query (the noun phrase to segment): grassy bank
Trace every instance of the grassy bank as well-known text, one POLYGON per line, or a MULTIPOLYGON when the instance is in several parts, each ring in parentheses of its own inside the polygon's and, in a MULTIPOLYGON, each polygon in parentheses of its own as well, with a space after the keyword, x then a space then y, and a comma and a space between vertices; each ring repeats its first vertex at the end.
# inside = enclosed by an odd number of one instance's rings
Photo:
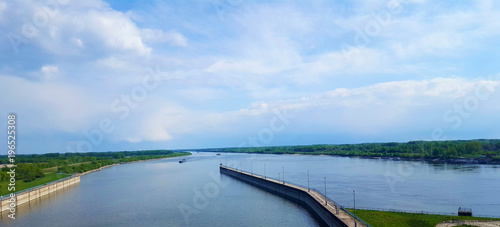
MULTIPOLYGON (((29 182, 25 182, 21 180, 17 180, 16 183, 15 187, 16 191, 19 191, 48 183, 54 181, 70 176, 72 175, 68 174, 57 174, 53 172, 45 174, 45 176, 41 178, 37 178, 33 181, 29 182)), ((8 189, 9 185, 8 187, 9 182, 5 181, 4 182, 0 182, 0 195, 4 195, 3 196, 7 195, 11 193, 8 189)))
MULTIPOLYGON (((444 215, 415 214, 408 213, 392 212, 379 211, 367 210, 356 210, 356 215, 362 219, 366 222, 375 227, 383 226, 384 227, 420 227, 424 226, 429 227, 435 227, 439 223, 444 221, 455 220, 500 220, 500 219, 489 218, 469 217, 448 216, 444 215)), ((354 212, 350 208, 349 211, 354 212)))

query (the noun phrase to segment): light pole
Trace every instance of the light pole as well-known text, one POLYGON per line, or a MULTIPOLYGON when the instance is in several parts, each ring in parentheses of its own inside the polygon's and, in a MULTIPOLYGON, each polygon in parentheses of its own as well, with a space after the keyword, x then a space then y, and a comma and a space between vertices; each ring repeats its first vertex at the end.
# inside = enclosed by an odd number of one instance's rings
POLYGON ((325 187, 325 205, 329 205, 327 204, 326 191, 326 177, 324 177, 325 187))
POLYGON ((284 183, 282 184, 285 184, 284 177, 284 167, 282 165, 283 178, 282 182, 284 183))
POLYGON ((309 183, 309 170, 307 170, 308 184, 308 192, 310 192, 309 183))
MULTIPOLYGON (((356 217, 356 212, 355 201, 355 190, 353 190, 354 205, 354 214, 356 217)), ((354 219, 355 223, 355 226, 357 226, 356 218, 354 219)))

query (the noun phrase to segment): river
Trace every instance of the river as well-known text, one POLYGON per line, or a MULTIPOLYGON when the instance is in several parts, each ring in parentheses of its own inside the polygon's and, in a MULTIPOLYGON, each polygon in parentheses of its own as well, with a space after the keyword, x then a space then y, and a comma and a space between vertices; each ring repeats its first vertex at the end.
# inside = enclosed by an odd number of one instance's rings
POLYGON ((219 174, 218 168, 220 163, 270 177, 283 179, 287 182, 308 186, 307 170, 309 173, 309 186, 324 193, 326 180, 326 192, 329 197, 345 206, 353 206, 353 189, 356 193, 356 207, 383 208, 455 213, 459 207, 472 208, 475 215, 485 215, 496 216, 500 215, 500 165, 466 165, 432 164, 422 162, 369 159, 323 156, 237 154, 223 153, 219 156, 214 153, 193 152, 192 156, 186 157, 186 163, 177 163, 181 158, 166 159, 120 165, 82 176, 80 183, 19 207, 15 220, 9 219, 4 211, 0 224, 11 226, 318 226, 317 221, 303 208, 291 202, 229 177, 219 174))

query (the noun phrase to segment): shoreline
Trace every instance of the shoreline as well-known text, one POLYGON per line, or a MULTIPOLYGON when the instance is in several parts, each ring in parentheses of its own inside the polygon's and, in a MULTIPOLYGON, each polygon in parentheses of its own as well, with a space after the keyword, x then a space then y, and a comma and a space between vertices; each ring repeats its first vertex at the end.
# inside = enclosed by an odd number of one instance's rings
POLYGON ((108 168, 119 165, 126 164, 130 164, 134 163, 143 162, 149 161, 166 159, 182 157, 189 156, 193 154, 189 152, 188 153, 190 154, 186 155, 171 157, 157 158, 153 159, 141 160, 129 162, 122 162, 109 165, 101 167, 97 169, 92 170, 81 173, 74 174, 74 175, 81 176, 86 175, 93 172, 99 171, 103 169, 108 168))
MULTIPOLYGON (((249 152, 232 152, 216 151, 219 153, 249 154, 259 154, 282 155, 286 155, 309 156, 315 156, 326 157, 324 156, 341 157, 355 158, 366 159, 388 160, 397 161, 412 161, 425 162, 433 164, 454 164, 477 165, 477 164, 484 165, 500 165, 500 161, 489 160, 485 159, 477 158, 451 158, 447 159, 441 158, 409 158, 401 157, 379 156, 371 156, 349 155, 327 154, 315 154, 293 153, 271 153, 249 152)), ((217 152, 215 151, 201 151, 204 152, 217 152)))

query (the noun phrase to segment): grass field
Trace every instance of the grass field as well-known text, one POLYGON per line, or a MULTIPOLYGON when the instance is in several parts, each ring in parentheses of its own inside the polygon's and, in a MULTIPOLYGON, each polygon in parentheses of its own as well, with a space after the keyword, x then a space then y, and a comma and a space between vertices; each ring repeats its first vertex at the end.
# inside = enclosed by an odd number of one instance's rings
MULTIPOLYGON (((438 223, 454 219, 457 220, 500 220, 500 219, 489 218, 469 217, 448 216, 444 215, 413 214, 409 213, 389 212, 380 211, 364 210, 356 210, 356 215, 362 219, 369 224, 375 227, 423 227, 421 226, 430 227, 435 227, 438 223)), ((352 212, 354 210, 347 209, 352 212)))
MULTIPOLYGON (((33 181, 29 182, 25 182, 21 180, 17 180, 15 185, 16 191, 19 191, 33 187, 47 183, 63 178, 70 176, 72 175, 68 174, 57 174, 53 172, 47 174, 42 178, 37 178, 33 181)), ((7 195, 11 193, 8 189, 9 185, 8 187, 9 182, 5 181, 7 182, 0 182, 0 195, 4 195, 3 196, 7 195)))

